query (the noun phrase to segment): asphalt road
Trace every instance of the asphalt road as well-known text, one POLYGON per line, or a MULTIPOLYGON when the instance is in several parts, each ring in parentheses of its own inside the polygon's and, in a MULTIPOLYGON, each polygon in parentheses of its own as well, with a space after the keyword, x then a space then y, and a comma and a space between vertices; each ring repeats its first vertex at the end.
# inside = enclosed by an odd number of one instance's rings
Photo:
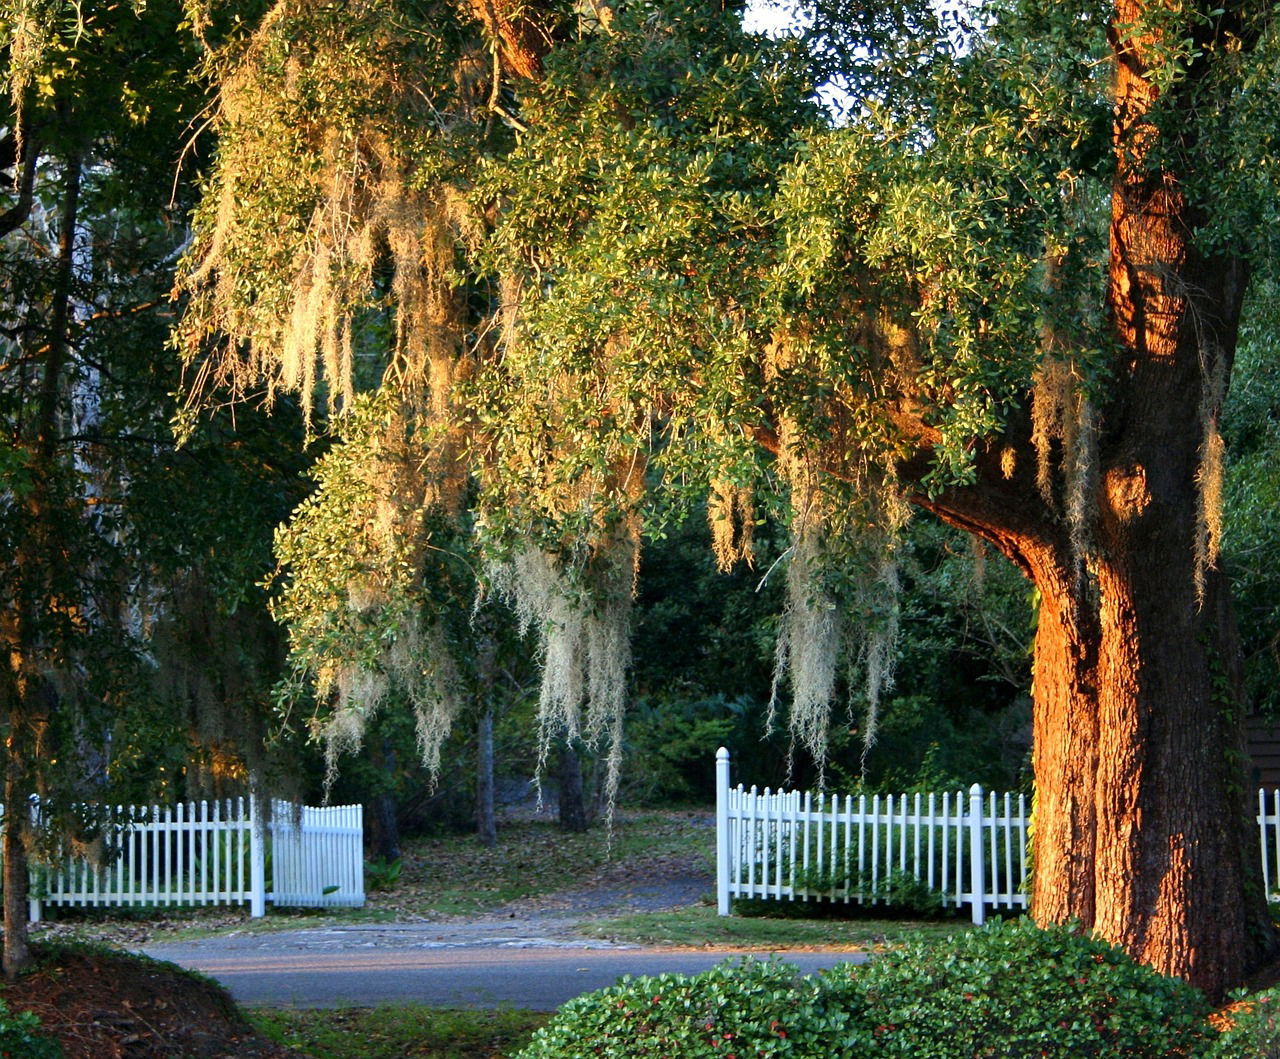
MULTIPOLYGON (((203 972, 224 984, 239 1003, 249 1006, 298 1007, 372 1007, 386 1003, 420 1003, 435 1006, 479 1008, 511 1006, 551 1011, 576 995, 613 984, 623 974, 695 973, 742 952, 734 950, 661 949, 599 945, 590 947, 516 935, 439 941, 427 929, 346 928, 210 938, 194 942, 149 944, 142 949, 149 955, 203 972)), ((840 962, 865 960, 864 954, 841 951, 784 953, 781 957, 807 974, 840 962)))

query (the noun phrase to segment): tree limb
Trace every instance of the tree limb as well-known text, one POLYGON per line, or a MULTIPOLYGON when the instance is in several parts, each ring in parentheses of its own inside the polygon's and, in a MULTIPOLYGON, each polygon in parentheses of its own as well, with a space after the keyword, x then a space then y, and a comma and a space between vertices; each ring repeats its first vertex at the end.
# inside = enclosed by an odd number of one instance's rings
MULTIPOLYGON (((16 182, 19 189, 18 200, 16 204, 0 216, 0 239, 25 223, 30 214, 34 199, 34 183, 38 151, 31 133, 29 131, 24 139, 20 174, 16 182)), ((16 155, 17 149, 15 140, 15 166, 18 162, 16 155)), ((15 136, 11 131, 5 142, 15 136)))

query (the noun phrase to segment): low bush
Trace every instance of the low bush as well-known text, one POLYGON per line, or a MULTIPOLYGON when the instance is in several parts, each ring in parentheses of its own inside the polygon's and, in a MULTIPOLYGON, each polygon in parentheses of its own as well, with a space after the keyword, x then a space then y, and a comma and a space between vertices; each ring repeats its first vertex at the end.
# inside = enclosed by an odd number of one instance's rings
MULTIPOLYGON (((701 975, 634 979, 570 1002, 537 1035, 519 1059, 658 1059, 744 1059, 761 1056, 819 1059, 873 1055, 880 1059, 1079 1059, 1086 1056, 1138 1059, 1209 1056, 1213 1059, 1245 1059, 1276 1052, 1213 1050, 1230 1046, 1207 1025, 1208 1004, 1194 988, 1136 964, 1120 950, 1066 928, 1039 929, 1027 920, 1014 920, 937 942, 916 944, 859 966, 841 965, 814 979, 800 978, 788 964, 751 962, 722 964, 701 975)), ((1261 1040, 1260 1034, 1274 1030, 1273 1010, 1258 1005, 1233 1031, 1240 1042, 1261 1040)))
POLYGON ((799 977, 794 967, 775 961, 762 962, 748 958, 740 963, 729 961, 695 976, 673 974, 622 980, 619 985, 571 1000, 534 1038, 518 1059, 711 1059, 786 1056, 790 1059, 832 1059, 853 1055, 838 1046, 847 1036, 852 1014, 842 1008, 828 1011, 820 983, 799 977))
POLYGON ((62 1059, 63 1053, 59 1042, 40 1033, 40 1021, 32 1012, 11 1013, 6 1003, 0 999, 0 1059, 62 1059))
POLYGON ((396 858, 392 860, 379 858, 372 860, 365 860, 364 865, 364 877, 366 889, 370 892, 385 891, 394 889, 399 880, 403 867, 403 862, 401 858, 396 858))
POLYGON ((826 991, 849 997, 849 1005, 863 1012, 860 1045, 881 1059, 973 1059, 977 1057, 1074 1059, 1090 1056, 1148 1059, 1202 1054, 1214 1036, 1205 1021, 1209 1006, 1197 989, 1138 964, 1119 949, 1065 927, 1039 929, 1028 918, 1002 922, 935 944, 916 944, 878 958, 862 968, 840 968, 826 978, 826 991))
MULTIPOLYGON (((867 895, 873 899, 863 904, 832 899, 830 903, 845 908, 845 914, 853 918, 858 916, 884 918, 900 917, 922 920, 941 918, 949 913, 943 893, 907 871, 892 869, 885 874, 878 876, 869 871, 849 874, 824 868, 810 868, 796 871, 795 888, 817 893, 843 893, 846 889, 867 895)), ((816 897, 802 900, 807 905, 820 904, 824 898, 816 897)))
POLYGON ((1280 987, 1275 987, 1241 1000, 1224 1011, 1211 1017, 1211 1021, 1222 1029, 1222 1033, 1208 1053, 1209 1059, 1280 1059, 1280 987))

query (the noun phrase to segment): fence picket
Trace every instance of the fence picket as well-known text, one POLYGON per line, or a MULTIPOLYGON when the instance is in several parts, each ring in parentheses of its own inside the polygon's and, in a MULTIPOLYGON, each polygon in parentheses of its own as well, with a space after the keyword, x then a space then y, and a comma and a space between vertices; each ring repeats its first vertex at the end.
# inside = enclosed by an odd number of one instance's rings
POLYGON ((899 797, 899 832, 898 836, 899 844, 899 871, 905 873, 907 869, 907 843, 908 837, 907 796, 904 794, 899 797))

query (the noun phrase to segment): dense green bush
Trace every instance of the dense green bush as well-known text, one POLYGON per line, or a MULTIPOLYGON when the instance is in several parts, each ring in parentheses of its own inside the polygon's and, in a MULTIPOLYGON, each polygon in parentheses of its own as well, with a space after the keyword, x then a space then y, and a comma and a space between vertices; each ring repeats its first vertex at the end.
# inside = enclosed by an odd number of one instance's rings
POLYGON ((538 1031, 519 1059, 661 1059, 745 1059, 749 1057, 787 1056, 791 1059, 836 1059, 854 1054, 841 1046, 856 1015, 847 1007, 828 1008, 821 983, 798 977, 794 966, 748 959, 739 963, 728 961, 696 976, 672 974, 623 980, 619 985, 577 998, 565 1005, 550 1023, 538 1031))
POLYGON ((724 745, 739 747, 760 739, 752 727, 752 711, 760 708, 747 701, 717 695, 693 700, 641 696, 628 709, 623 786, 627 805, 667 807, 678 804, 709 804, 714 802, 716 771, 714 765, 715 748, 724 745))
POLYGON ((1280 987, 1276 987, 1247 998, 1223 1016, 1214 1015, 1214 1021, 1228 1026, 1208 1053, 1209 1059, 1280 1059, 1280 987))
POLYGON ((1117 948, 1062 927, 1040 929, 1027 919, 991 923, 987 928, 939 942, 917 944, 871 961, 864 969, 838 969, 826 978, 825 990, 849 997, 849 1006, 862 1011, 867 1022, 860 1044, 880 1059, 972 1059, 976 1057, 1076 1059, 1080 1057, 1166 1057, 1200 1054, 1214 1036, 1204 1021, 1209 1007, 1198 990, 1138 964, 1117 948))
POLYGON ((785 963, 722 964, 698 976, 669 975, 631 980, 570 1002, 537 1034, 520 1059, 618 1059, 783 1056, 799 1059, 874 1056, 878 1059, 1078 1059, 1086 1056, 1133 1059, 1199 1056, 1232 1059, 1278 1054, 1256 1051, 1257 1041, 1275 1041, 1273 1011, 1258 1005, 1229 1036, 1219 1039, 1205 1021, 1209 1007, 1198 990, 1136 964, 1120 950, 1062 927, 1042 930, 1026 920, 1015 920, 882 956, 863 966, 842 965, 814 979, 801 978, 785 963))
POLYGON ((61 1059, 63 1052, 59 1042, 40 1033, 40 1022, 34 1014, 28 1011, 12 1014, 4 1001, 0 999, 0 1059, 61 1059))

